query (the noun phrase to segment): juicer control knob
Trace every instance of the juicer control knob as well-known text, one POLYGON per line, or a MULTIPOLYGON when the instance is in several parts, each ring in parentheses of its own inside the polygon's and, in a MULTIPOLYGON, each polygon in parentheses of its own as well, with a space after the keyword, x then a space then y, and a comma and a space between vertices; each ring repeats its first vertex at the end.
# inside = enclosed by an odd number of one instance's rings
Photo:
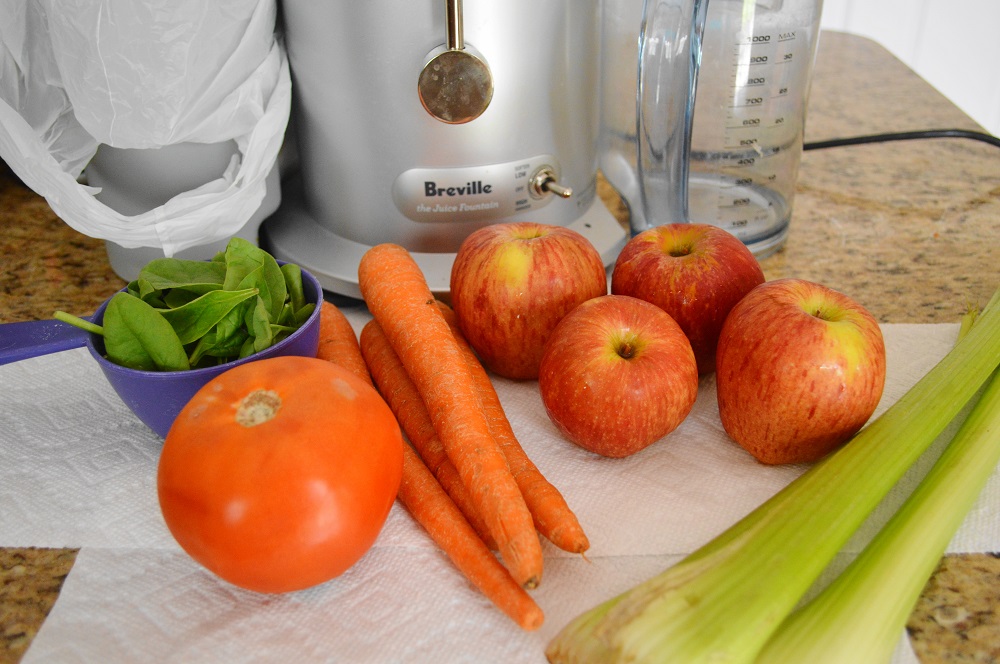
POLYGON ((530 182, 530 191, 533 198, 539 199, 551 193, 563 198, 570 198, 572 194, 572 188, 559 184, 554 171, 551 167, 546 166, 537 170, 532 176, 530 182))

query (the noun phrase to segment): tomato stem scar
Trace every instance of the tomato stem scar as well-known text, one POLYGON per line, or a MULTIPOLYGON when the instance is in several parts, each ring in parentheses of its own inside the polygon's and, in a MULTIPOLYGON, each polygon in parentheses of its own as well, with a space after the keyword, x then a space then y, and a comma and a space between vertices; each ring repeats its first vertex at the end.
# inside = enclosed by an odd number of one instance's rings
POLYGON ((250 393, 240 401, 236 408, 235 418, 237 423, 245 427, 256 426, 268 422, 276 416, 282 405, 281 398, 278 393, 272 390, 257 389, 250 393))

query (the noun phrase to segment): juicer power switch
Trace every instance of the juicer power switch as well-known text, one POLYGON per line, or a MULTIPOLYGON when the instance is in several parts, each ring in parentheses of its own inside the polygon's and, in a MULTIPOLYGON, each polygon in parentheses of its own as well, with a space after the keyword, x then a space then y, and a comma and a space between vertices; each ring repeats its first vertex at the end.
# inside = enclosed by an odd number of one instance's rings
POLYGON ((549 194, 554 194, 562 198, 570 198, 572 195, 572 188, 559 184, 557 178, 555 171, 549 166, 544 166, 535 171, 531 178, 530 185, 530 195, 536 199, 541 199, 545 197, 549 194))

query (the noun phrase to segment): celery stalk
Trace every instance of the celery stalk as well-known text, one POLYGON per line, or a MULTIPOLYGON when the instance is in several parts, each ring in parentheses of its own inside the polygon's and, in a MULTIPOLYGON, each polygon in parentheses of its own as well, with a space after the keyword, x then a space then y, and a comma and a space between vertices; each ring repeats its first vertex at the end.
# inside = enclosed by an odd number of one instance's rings
POLYGON ((995 374, 983 395, 952 441, 912 495, 852 564, 817 596, 786 619, 761 653, 758 662, 809 662, 813 664, 849 662, 884 662, 889 660, 925 584, 1000 459, 1000 374, 995 374))
POLYGON ((932 574, 946 548, 1000 460, 1000 374, 999 370, 994 373, 982 395, 944 452, 901 508, 843 573, 817 596, 786 619, 761 653, 758 662, 809 662, 814 664, 848 662, 883 662, 889 660, 925 584, 932 574))
POLYGON ((753 661, 773 632, 792 610, 830 561, 893 486, 989 378, 1000 361, 1000 289, 967 336, 898 401, 856 435, 848 444, 818 463, 739 522, 668 570, 575 618, 549 642, 546 653, 551 662, 744 662, 753 661))

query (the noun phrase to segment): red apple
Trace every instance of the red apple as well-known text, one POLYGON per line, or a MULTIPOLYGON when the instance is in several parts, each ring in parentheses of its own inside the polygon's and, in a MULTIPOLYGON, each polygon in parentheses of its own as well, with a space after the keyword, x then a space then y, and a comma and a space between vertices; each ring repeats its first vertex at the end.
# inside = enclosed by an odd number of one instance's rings
POLYGON ((643 449, 673 431, 688 415, 696 399, 699 379, 695 359, 689 342, 677 323, 659 307, 629 296, 605 295, 580 304, 559 323, 546 346, 539 372, 539 389, 546 412, 563 435, 580 447, 607 457, 624 457, 643 449))
POLYGON ((715 356, 719 333, 730 310, 746 293, 766 280, 756 258, 739 239, 721 228, 703 224, 670 224, 649 229, 633 237, 622 250, 613 269, 611 292, 640 298, 661 307, 676 320, 691 342, 701 375, 715 370, 715 356))
POLYGON ((866 423, 878 404, 884 387, 886 364, 884 341, 876 320, 859 304, 845 295, 821 285, 798 279, 780 279, 758 286, 733 308, 722 329, 717 354, 717 393, 721 421, 728 435, 765 464, 813 462, 844 443, 866 423))
POLYGON ((536 379, 544 345, 552 330, 565 314, 582 302, 607 293, 607 276, 604 264, 597 250, 584 236, 568 228, 525 222, 490 225, 470 234, 460 247, 453 264, 450 283, 450 299, 461 330, 486 367, 498 375, 513 379, 536 379))

